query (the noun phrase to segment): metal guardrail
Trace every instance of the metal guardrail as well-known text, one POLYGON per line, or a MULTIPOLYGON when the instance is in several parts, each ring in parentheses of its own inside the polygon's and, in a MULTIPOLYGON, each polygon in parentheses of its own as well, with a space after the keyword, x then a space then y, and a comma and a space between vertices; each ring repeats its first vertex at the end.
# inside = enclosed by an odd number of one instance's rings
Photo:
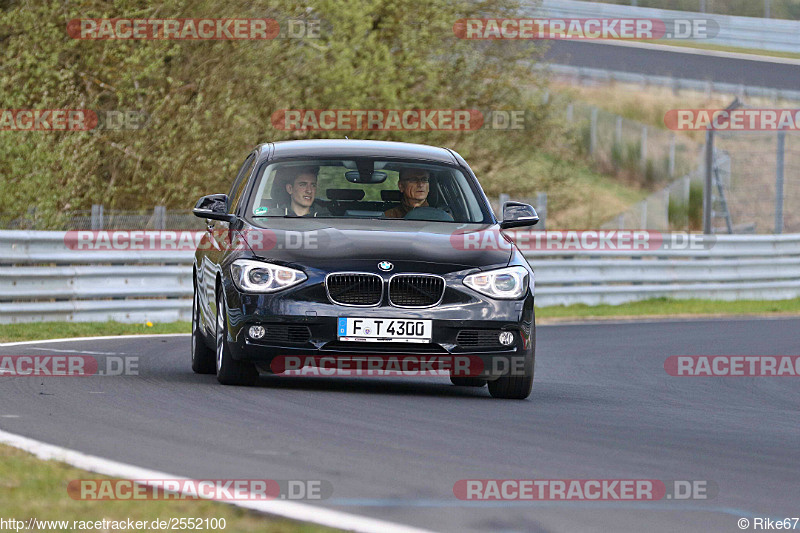
POLYGON ((720 235, 696 241, 701 249, 668 249, 629 251, 606 251, 584 250, 566 252, 559 250, 537 250, 524 253, 536 272, 536 303, 540 306, 582 304, 592 305, 620 303, 662 297, 681 299, 692 298, 724 300, 750 299, 759 300, 786 299, 800 297, 800 234, 783 235, 720 235))
POLYGON ((788 52, 797 52, 800 47, 800 21, 711 14, 601 3, 585 2, 574 0, 541 0, 541 2, 532 2, 523 8, 522 16, 533 16, 559 18, 648 18, 668 20, 681 19, 688 20, 701 19, 713 19, 719 26, 719 34, 711 38, 696 39, 697 42, 729 46, 788 52))
POLYGON ((743 97, 759 97, 780 100, 800 101, 800 90, 792 90, 753 86, 695 79, 677 78, 669 76, 652 75, 637 73, 558 64, 540 64, 536 68, 558 75, 603 82, 617 82, 659 86, 671 88, 677 91, 684 89, 704 92, 708 94, 722 93, 743 97))
POLYGON ((190 250, 139 251, 123 250, 102 250, 84 251, 72 249, 68 244, 67 231, 0 231, 0 323, 47 321, 85 321, 156 322, 187 321, 191 319, 192 295, 191 265, 194 252, 190 250))
MULTIPOLYGON (((533 250, 525 253, 535 272, 537 306, 608 303, 613 304, 658 297, 724 299, 783 299, 800 297, 800 234, 783 235, 722 235, 696 241, 703 249, 680 250, 598 251, 533 250)), ((53 320, 82 321, 163 322, 190 319, 192 306, 191 251, 132 252, 128 251, 79 252, 68 248, 65 242, 66 232, 0 231, 0 323, 28 322, 53 320)))

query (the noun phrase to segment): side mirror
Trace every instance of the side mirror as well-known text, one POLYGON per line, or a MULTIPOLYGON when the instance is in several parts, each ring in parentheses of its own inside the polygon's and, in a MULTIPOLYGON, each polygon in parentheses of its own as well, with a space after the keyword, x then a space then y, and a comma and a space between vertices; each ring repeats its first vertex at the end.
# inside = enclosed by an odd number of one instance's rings
POLYGON ((504 202, 503 209, 503 219, 500 225, 501 229, 506 229, 527 226, 533 226, 539 222, 539 218, 535 210, 531 205, 512 201, 504 202))
POLYGON ((228 198, 226 194, 212 194, 200 198, 193 209, 193 214, 198 217, 207 219, 220 220, 230 222, 234 220, 235 216, 228 213, 228 198))

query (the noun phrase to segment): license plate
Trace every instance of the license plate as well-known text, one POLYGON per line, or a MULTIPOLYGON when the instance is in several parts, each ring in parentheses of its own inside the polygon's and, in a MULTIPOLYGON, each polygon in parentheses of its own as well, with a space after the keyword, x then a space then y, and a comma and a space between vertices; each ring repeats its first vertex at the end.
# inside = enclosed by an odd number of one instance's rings
POLYGON ((432 337, 432 320, 359 318, 341 317, 338 320, 338 339, 342 341, 396 342, 421 343, 430 342, 432 337))

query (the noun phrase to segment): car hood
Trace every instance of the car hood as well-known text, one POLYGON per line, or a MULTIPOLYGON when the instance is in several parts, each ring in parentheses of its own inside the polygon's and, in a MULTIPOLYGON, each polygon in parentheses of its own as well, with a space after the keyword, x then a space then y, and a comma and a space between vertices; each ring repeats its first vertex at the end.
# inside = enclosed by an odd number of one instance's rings
POLYGON ((489 267, 508 263, 512 250, 511 242, 500 233, 499 225, 473 224, 460 224, 424 221, 373 219, 341 219, 264 217, 253 219, 241 232, 256 257, 283 263, 295 263, 322 268, 333 267, 339 270, 351 268, 376 268, 377 262, 386 261, 408 266, 421 263, 428 263, 452 270, 489 267))

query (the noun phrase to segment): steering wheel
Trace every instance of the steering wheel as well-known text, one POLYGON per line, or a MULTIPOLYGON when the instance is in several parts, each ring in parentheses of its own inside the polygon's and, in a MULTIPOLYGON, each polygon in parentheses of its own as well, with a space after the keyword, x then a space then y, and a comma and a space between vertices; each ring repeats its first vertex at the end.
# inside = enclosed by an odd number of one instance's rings
POLYGON ((453 222, 454 218, 450 214, 443 210, 438 208, 428 206, 424 206, 413 209, 405 215, 404 219, 415 220, 443 221, 453 222))

